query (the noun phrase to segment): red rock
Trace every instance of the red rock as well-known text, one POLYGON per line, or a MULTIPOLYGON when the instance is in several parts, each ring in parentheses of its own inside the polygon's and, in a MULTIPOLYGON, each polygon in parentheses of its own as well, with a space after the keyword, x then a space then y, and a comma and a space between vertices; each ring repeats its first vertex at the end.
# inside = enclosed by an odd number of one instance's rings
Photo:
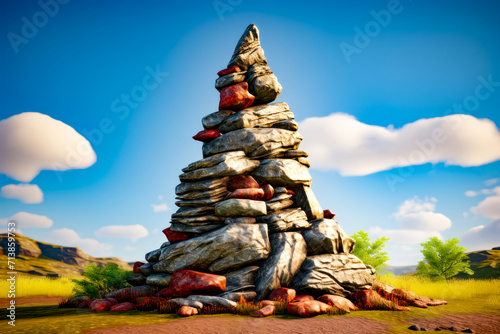
POLYGON ((387 300, 381 297, 376 291, 372 290, 361 290, 356 292, 349 295, 348 299, 352 301, 354 305, 361 309, 366 310, 390 310, 405 311, 409 311, 409 308, 407 307, 397 305, 395 302, 387 300))
POLYGON ((274 189, 270 184, 266 184, 261 189, 264 191, 264 195, 262 199, 264 201, 270 200, 274 195, 274 189))
POLYGON ((329 219, 334 219, 335 215, 335 214, 331 212, 332 211, 328 209, 323 211, 324 215, 324 218, 329 219))
POLYGON ((238 189, 253 188, 260 188, 259 184, 257 182, 252 176, 246 175, 237 175, 239 176, 234 176, 229 179, 227 186, 227 190, 229 191, 233 191, 238 189))
POLYGON ((266 317, 271 315, 274 314, 275 308, 275 306, 273 305, 268 305, 256 311, 251 314, 252 317, 266 317))
POLYGON ((314 298, 312 296, 308 295, 298 295, 290 302, 293 303, 302 302, 310 300, 314 300, 314 298))
POLYGON ((218 72, 217 74, 219 77, 222 76, 235 72, 239 72, 242 70, 236 65, 233 66, 229 68, 224 69, 218 72))
POLYGON ((246 108, 252 105, 255 99, 253 95, 248 92, 248 82, 243 82, 225 88, 220 91, 220 97, 219 110, 229 110, 238 111, 246 108))
POLYGON ((287 312, 292 315, 303 317, 312 317, 318 315, 327 313, 332 307, 326 304, 316 300, 310 300, 306 301, 297 303, 289 303, 287 306, 287 312))
POLYGON ((219 130, 213 129, 209 129, 211 130, 203 130, 199 132, 194 136, 192 138, 196 140, 204 142, 208 142, 216 138, 221 136, 221 134, 219 130))
POLYGON ((228 194, 224 199, 229 199, 233 198, 242 199, 261 200, 262 199, 264 195, 264 191, 262 189, 258 188, 248 188, 244 189, 237 189, 234 191, 228 194))
POLYGON ((136 274, 140 274, 141 272, 139 268, 141 266, 145 264, 144 262, 140 262, 138 261, 134 263, 133 268, 133 272, 136 274))
POLYGON ((186 317, 199 314, 198 313, 198 311, 196 308, 184 305, 178 310, 177 314, 182 317, 186 317))
POLYGON ((171 279, 168 287, 163 289, 158 292, 157 296, 162 297, 186 297, 193 294, 210 295, 217 295, 226 291, 226 279, 224 276, 205 273, 189 270, 179 270, 174 272, 171 279))
POLYGON ((269 297, 269 299, 275 301, 288 302, 292 301, 295 297, 297 292, 293 289, 285 288, 279 288, 272 291, 269 297))
POLYGON ((274 306, 277 302, 278 301, 267 300, 264 300, 260 301, 257 305, 260 307, 264 307, 269 305, 273 305, 274 306))
POLYGON ((291 190, 287 190, 287 194, 294 196, 295 194, 295 192, 291 190))
POLYGON ((112 306, 110 310, 113 311, 130 311, 135 309, 135 305, 129 302, 125 302, 123 303, 122 303, 112 306))
POLYGON ((162 231, 165 235, 169 242, 173 244, 176 243, 183 241, 188 240, 194 237, 195 236, 191 233, 183 232, 172 231, 170 227, 168 228, 167 228, 162 231))
POLYGON ((358 310, 358 309, 349 299, 339 296, 328 294, 322 295, 318 300, 324 303, 329 304, 332 306, 345 311, 347 312, 358 310))
POLYGON ((136 307, 138 310, 147 311, 157 309, 158 305, 158 304, 162 298, 154 297, 141 297, 136 299, 136 307))
POLYGON ((89 307, 90 311, 95 312, 102 312, 110 310, 113 305, 115 305, 113 302, 107 299, 96 299, 91 303, 89 307))
POLYGON ((104 299, 110 302, 111 302, 112 306, 113 306, 119 303, 115 298, 106 298, 104 299))

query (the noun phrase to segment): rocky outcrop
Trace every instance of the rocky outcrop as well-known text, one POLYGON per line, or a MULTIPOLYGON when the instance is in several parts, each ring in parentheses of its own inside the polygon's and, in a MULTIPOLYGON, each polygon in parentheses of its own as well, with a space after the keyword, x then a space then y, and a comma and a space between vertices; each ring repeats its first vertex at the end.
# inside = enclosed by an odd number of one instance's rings
POLYGON ((375 271, 370 267, 365 266, 362 261, 352 254, 324 254, 306 257, 299 271, 292 280, 292 287, 300 293, 315 295, 331 294, 342 296, 347 296, 356 291, 371 288, 373 282, 375 277, 375 271))
POLYGON ((343 230, 337 222, 331 219, 319 219, 311 222, 311 228, 302 232, 302 233, 307 245, 307 251, 309 255, 326 254, 350 253, 354 250, 355 244, 355 240, 348 236, 343 230))
POLYGON ((270 236, 271 252, 267 260, 263 263, 258 272, 256 286, 257 298, 261 300, 268 296, 272 291, 278 288, 289 286, 293 277, 300 267, 306 256, 306 244, 301 234, 296 232, 286 232, 282 233, 275 233, 270 236))
POLYGON ((174 271, 187 268, 216 273, 231 269, 245 266, 268 257, 270 252, 270 246, 268 236, 267 225, 261 224, 231 224, 220 229, 189 240, 170 245, 162 249, 159 261, 154 266, 154 271, 158 273, 173 273, 174 271))

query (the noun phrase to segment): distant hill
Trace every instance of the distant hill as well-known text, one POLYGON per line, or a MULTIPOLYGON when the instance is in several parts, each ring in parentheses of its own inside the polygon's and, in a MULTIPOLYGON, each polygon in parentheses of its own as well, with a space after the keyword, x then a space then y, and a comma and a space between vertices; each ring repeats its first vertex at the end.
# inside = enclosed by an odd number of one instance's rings
POLYGON ((474 272, 474 275, 469 275, 462 273, 454 277, 459 278, 489 279, 492 278, 500 278, 500 247, 495 247, 490 250, 477 251, 466 253, 470 260, 471 268, 474 272))
MULTIPOLYGON (((16 242, 16 250, 15 271, 21 274, 55 277, 65 277, 63 276, 75 277, 80 276, 83 272, 84 266, 93 263, 100 266, 104 266, 109 263, 115 263, 120 267, 127 270, 132 270, 131 266, 126 262, 122 261, 120 257, 94 257, 85 253, 77 247, 70 247, 55 245, 37 241, 31 238, 17 234, 15 238, 16 242)), ((8 239, 7 234, 0 234, 0 262, 7 264, 7 251, 8 239)), ((0 267, 0 277, 6 277, 7 270, 6 265, 0 267)))
POLYGON ((412 265, 408 266, 386 266, 382 268, 384 270, 388 272, 392 273, 397 276, 399 275, 403 275, 415 272, 417 267, 416 265, 412 265))

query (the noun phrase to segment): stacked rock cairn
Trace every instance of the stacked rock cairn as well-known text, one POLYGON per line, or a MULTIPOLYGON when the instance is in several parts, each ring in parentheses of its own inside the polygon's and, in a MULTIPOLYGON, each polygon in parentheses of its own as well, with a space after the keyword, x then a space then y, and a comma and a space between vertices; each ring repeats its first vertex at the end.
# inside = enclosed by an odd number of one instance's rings
POLYGON ((356 291, 371 288, 375 275, 375 270, 351 254, 356 242, 345 234, 329 210, 322 210, 311 188, 310 164, 305 151, 299 149, 302 138, 298 131, 298 125, 286 102, 273 103, 282 91, 282 87, 269 67, 259 40, 259 30, 251 23, 238 42, 227 68, 219 72, 214 86, 220 93, 219 110, 202 118, 203 130, 192 138, 203 141, 203 158, 188 165, 180 176, 181 183, 175 189, 178 209, 172 216, 170 228, 163 230, 168 239, 161 247, 146 254, 147 263, 136 267, 137 274, 128 280, 134 285, 145 284, 162 288, 168 287, 174 273, 194 271, 225 276, 226 282, 225 291, 220 291, 219 297, 237 301, 241 298, 263 300, 278 288, 293 288, 299 293, 315 295, 330 294, 346 296, 356 291))

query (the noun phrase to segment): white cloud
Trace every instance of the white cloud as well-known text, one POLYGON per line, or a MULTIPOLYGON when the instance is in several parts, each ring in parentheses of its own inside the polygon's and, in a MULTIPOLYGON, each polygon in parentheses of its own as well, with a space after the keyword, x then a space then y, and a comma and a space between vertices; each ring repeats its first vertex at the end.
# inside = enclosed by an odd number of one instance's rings
POLYGON ((486 198, 482 201, 475 207, 471 207, 471 212, 478 215, 482 216, 486 218, 496 219, 500 219, 500 195, 496 195, 494 196, 490 196, 486 198))
POLYGON ((441 232, 451 227, 452 223, 450 219, 443 214, 434 212, 436 207, 437 199, 433 197, 421 199, 416 196, 415 197, 404 201, 398 208, 397 212, 392 214, 398 223, 399 229, 385 229, 375 226, 369 231, 378 237, 385 236, 391 239, 389 243, 403 245, 411 245, 418 244, 434 236, 441 238, 441 232))
POLYGON ((0 219, 0 226, 6 226, 9 221, 16 221, 16 230, 27 228, 48 228, 53 225, 53 221, 45 216, 23 212, 19 212, 8 218, 4 218, 0 219))
POLYGON ((1 187, 1 195, 6 198, 13 199, 17 199, 27 204, 32 204, 41 203, 43 200, 43 194, 41 190, 38 185, 30 184, 11 184, 1 187))
POLYGON ((104 253, 112 249, 112 245, 101 243, 95 239, 87 238, 81 238, 73 229, 63 228, 50 231, 49 235, 44 239, 48 242, 58 245, 77 247, 81 248, 84 252, 89 253, 104 253))
POLYGON ((25 112, 0 121, 0 157, 0 172, 18 181, 29 182, 38 175, 41 170, 51 170, 64 171, 70 169, 80 169, 89 167, 95 163, 96 155, 89 142, 69 125, 43 114, 34 112, 25 112))
POLYGON ((152 209, 153 207, 153 212, 157 212, 168 211, 169 209, 166 203, 162 203, 157 205, 155 204, 151 204, 152 209))
POLYGON ((120 238, 125 239, 129 239, 134 242, 138 240, 137 239, 145 237, 148 235, 148 230, 142 225, 137 224, 135 225, 113 225, 105 226, 101 228, 94 233, 96 237, 120 238))
POLYGON ((500 178, 492 178, 494 179, 489 179, 483 182, 487 186, 491 186, 497 184, 500 180, 500 178))
POLYGON ((500 246, 500 218, 491 222, 487 226, 482 225, 474 227, 468 230, 462 237, 461 241, 461 245, 468 248, 468 250, 472 251, 477 250, 485 250, 500 246))
POLYGON ((500 160, 500 132, 494 123, 487 119, 478 119, 469 115, 452 115, 428 119, 421 119, 405 125, 400 129, 396 129, 366 124, 356 120, 353 116, 343 113, 335 113, 328 116, 308 118, 300 123, 301 134, 305 137, 302 146, 309 153, 312 167, 324 170, 337 170, 343 176, 357 176, 366 175, 398 167, 444 162, 449 165, 456 165, 464 167, 478 166, 500 160))
POLYGON ((474 191, 470 190, 465 192, 465 195, 468 197, 475 197, 479 195, 488 195, 495 194, 500 195, 500 186, 492 189, 482 189, 478 191, 474 191))

